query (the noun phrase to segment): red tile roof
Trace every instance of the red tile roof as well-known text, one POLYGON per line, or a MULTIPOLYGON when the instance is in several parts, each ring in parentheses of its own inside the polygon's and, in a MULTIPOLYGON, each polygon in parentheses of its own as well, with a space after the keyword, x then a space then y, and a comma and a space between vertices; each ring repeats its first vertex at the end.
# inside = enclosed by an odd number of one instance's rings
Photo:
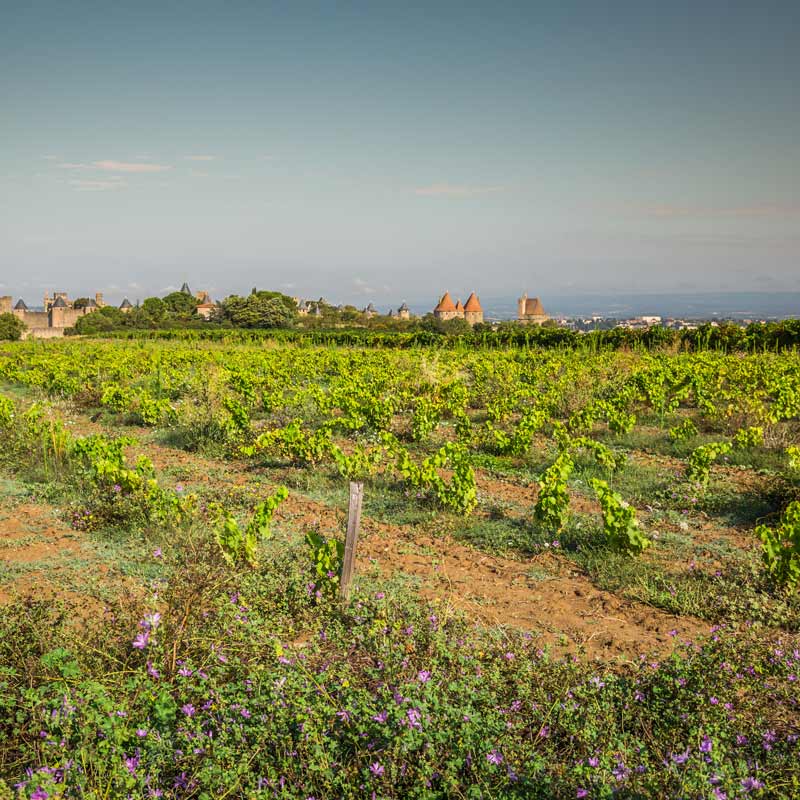
POLYGON ((464 305, 464 310, 468 312, 481 312, 482 308, 479 301, 477 296, 474 291, 470 295, 465 306, 464 305))
POLYGON ((453 302, 447 290, 439 302, 434 311, 447 312, 452 312, 456 311, 456 307, 453 302))

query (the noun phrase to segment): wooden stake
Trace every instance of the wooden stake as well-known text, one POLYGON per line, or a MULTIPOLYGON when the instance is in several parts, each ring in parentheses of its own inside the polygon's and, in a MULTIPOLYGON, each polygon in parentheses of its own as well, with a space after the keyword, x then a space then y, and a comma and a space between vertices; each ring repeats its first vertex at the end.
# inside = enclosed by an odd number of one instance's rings
POLYGON ((340 597, 343 602, 349 601, 351 583, 355 569, 355 555, 360 526, 361 511, 363 496, 363 482, 350 482, 350 487, 348 517, 345 546, 340 586, 340 597))

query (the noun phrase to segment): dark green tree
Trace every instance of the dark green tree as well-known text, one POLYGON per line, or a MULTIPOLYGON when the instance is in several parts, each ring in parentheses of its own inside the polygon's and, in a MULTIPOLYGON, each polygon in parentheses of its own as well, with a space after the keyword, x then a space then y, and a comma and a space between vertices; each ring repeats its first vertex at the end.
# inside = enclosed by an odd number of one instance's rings
POLYGON ((110 306, 105 306, 94 311, 78 319, 74 327, 76 332, 80 334, 92 334, 108 332, 121 327, 126 324, 126 315, 116 307, 110 306))
POLYGON ((173 292, 162 299, 162 302, 168 312, 185 319, 194 316, 195 314, 198 301, 194 296, 186 294, 182 292, 173 292))
POLYGON ((25 324, 16 316, 11 313, 4 313, 0 315, 0 340, 8 340, 15 341, 20 339, 26 328, 25 324))
POLYGON ((296 316, 295 302, 290 298, 277 292, 260 291, 245 297, 233 295, 224 300, 215 316, 222 322, 228 322, 235 327, 250 328, 284 328, 289 327, 294 323, 296 316))
POLYGON ((162 299, 157 297, 151 297, 144 300, 141 308, 144 315, 154 322, 159 322, 164 319, 167 311, 167 307, 162 299))

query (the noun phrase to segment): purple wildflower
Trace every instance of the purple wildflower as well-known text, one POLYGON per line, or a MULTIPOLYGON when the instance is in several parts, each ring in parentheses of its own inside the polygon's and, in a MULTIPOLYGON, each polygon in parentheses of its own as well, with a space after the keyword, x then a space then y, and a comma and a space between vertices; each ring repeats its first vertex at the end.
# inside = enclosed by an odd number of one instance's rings
POLYGON ((125 758, 124 761, 126 768, 131 775, 135 775, 140 759, 138 750, 134 756, 125 758))
POLYGON ((385 770, 383 766, 378 762, 374 762, 369 766, 370 771, 375 777, 379 777, 384 775, 385 770))
POLYGON ((181 711, 183 712, 185 716, 192 718, 196 712, 195 708, 192 704, 188 703, 181 707, 181 711))
POLYGON ((680 765, 684 764, 688 760, 689 756, 689 750, 688 748, 682 753, 673 753, 671 757, 673 762, 674 763, 680 765))
POLYGON ((488 763, 495 765, 500 765, 503 761, 503 756, 498 750, 494 749, 486 754, 486 759, 488 763))

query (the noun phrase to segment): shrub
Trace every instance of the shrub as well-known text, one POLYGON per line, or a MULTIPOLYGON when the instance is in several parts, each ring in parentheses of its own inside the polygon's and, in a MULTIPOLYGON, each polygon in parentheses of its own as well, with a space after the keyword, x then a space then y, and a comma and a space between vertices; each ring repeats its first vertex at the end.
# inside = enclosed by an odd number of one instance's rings
POLYGON ((0 316, 0 340, 15 341, 19 340, 26 329, 25 324, 18 317, 11 313, 2 313, 0 316))

